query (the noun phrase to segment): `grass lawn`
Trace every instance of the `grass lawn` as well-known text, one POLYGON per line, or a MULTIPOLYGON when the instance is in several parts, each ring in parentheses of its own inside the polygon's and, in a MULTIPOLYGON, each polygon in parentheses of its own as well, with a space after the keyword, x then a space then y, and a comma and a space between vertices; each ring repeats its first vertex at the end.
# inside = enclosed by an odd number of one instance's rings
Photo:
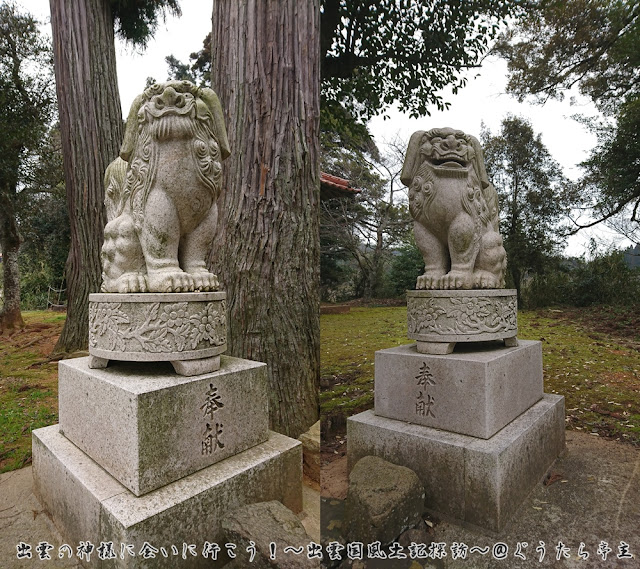
POLYGON ((58 390, 57 375, 57 362, 46 362, 61 331, 66 315, 58 312, 35 311, 22 313, 27 327, 12 335, 0 337, 0 472, 4 472, 25 466, 31 462, 31 430, 57 422, 57 394, 58 390))
MULTIPOLYGON (((634 308, 622 309, 604 307, 595 309, 575 309, 524 311, 519 312, 519 338, 542 341, 545 392, 564 395, 568 428, 622 440, 640 446, 640 327, 634 308)), ((374 351, 412 342, 406 337, 406 307, 378 307, 374 308, 352 308, 348 314, 329 314, 321 316, 321 414, 325 433, 337 435, 338 440, 344 435, 346 416, 373 407, 374 351)))

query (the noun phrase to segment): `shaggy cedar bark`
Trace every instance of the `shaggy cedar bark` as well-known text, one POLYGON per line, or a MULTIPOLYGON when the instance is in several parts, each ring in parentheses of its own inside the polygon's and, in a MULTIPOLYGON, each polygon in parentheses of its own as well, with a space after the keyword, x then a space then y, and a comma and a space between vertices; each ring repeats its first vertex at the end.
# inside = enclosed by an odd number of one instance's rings
POLYGON ((10 194, 15 194, 15 186, 11 189, 6 189, 9 184, 5 184, 5 188, 0 189, 0 249, 2 253, 3 277, 3 291, 4 295, 2 312, 0 314, 0 333, 24 327, 24 323, 20 308, 20 276, 18 260, 18 254, 22 239, 16 223, 16 216, 10 194))
POLYGON ((100 253, 105 222, 103 177, 106 166, 117 157, 123 134, 122 118, 117 81, 113 24, 108 0, 50 0, 56 81, 68 208, 70 217, 71 245, 66 266, 66 277, 68 304, 65 326, 54 351, 64 353, 88 348, 88 294, 99 290, 101 275, 100 253))
POLYGON ((318 419, 319 358, 319 1, 279 0, 215 0, 213 10, 212 56, 212 84, 222 101, 232 153, 224 163, 225 187, 220 203, 221 214, 212 256, 213 266, 228 294, 229 326, 229 354, 268 363, 270 420, 273 430, 296 437, 318 419))

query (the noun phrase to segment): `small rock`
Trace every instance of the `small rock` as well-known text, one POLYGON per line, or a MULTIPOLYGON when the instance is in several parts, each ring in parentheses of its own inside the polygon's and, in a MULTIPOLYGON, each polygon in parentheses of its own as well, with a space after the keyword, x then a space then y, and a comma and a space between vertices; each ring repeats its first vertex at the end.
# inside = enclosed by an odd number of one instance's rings
POLYGON ((351 472, 346 506, 347 534, 349 541, 359 541, 365 543, 379 541, 383 544, 391 543, 404 531, 420 522, 424 504, 424 489, 417 475, 411 470, 405 467, 395 465, 377 457, 367 456, 358 461, 351 472))
POLYGON ((307 547, 313 540, 306 532, 302 524, 292 512, 278 501, 271 501, 247 505, 228 513, 222 521, 222 528, 228 542, 236 544, 236 557, 228 567, 243 569, 250 567, 254 569, 304 569, 319 568, 320 560, 307 558, 307 547), (256 555, 252 561, 247 550, 252 540, 255 545, 256 555), (270 545, 273 541, 276 545, 275 560, 271 559, 270 545), (284 549, 289 546, 296 548, 300 553, 284 553, 284 549))
POLYGON ((426 525, 422 522, 420 522, 417 527, 411 528, 402 533, 397 540, 399 544, 406 548, 412 543, 429 545, 433 540, 431 535, 427 529, 426 525))

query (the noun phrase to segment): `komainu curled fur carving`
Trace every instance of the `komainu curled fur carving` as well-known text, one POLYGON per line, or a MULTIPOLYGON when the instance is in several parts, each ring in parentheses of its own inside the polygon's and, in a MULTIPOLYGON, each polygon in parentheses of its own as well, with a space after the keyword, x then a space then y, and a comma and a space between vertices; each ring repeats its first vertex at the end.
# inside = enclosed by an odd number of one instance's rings
POLYGON ((218 278, 206 269, 205 258, 210 249, 216 229, 218 212, 216 203, 221 190, 222 162, 230 153, 220 102, 216 94, 208 88, 199 88, 187 81, 171 81, 150 86, 133 102, 127 121, 120 156, 108 166, 105 176, 107 223, 102 251, 103 275, 102 291, 123 293, 154 292, 211 291, 219 287, 218 278))
POLYGON ((456 289, 505 288, 506 256, 499 230, 499 209, 497 192, 488 179, 481 148, 477 139, 458 130, 443 128, 415 132, 410 139, 401 176, 402 182, 409 187, 409 208, 414 221, 415 240, 425 262, 425 272, 417 280, 416 289, 456 289))

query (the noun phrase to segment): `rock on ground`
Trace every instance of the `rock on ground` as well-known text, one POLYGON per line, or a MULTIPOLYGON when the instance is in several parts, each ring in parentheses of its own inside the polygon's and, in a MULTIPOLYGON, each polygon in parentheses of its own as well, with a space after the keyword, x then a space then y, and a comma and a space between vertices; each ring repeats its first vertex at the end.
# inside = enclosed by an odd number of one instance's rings
POLYGON ((349 540, 370 543, 379 541, 383 544, 390 543, 406 529, 415 525, 420 521, 424 506, 424 489, 417 475, 411 470, 405 467, 395 465, 377 457, 367 456, 358 461, 351 472, 347 497, 346 512, 347 525, 346 534, 349 540))
POLYGON ((254 569, 307 569, 320 567, 320 559, 307 559, 308 547, 312 540, 295 514, 279 502, 271 501, 247 505, 228 513, 222 521, 222 527, 228 542, 235 543, 237 556, 229 567, 240 569, 250 567, 254 569), (252 560, 248 550, 255 546, 255 555, 252 560), (285 553, 284 549, 290 547, 296 551, 285 553), (275 553, 272 548, 275 543, 275 553))

